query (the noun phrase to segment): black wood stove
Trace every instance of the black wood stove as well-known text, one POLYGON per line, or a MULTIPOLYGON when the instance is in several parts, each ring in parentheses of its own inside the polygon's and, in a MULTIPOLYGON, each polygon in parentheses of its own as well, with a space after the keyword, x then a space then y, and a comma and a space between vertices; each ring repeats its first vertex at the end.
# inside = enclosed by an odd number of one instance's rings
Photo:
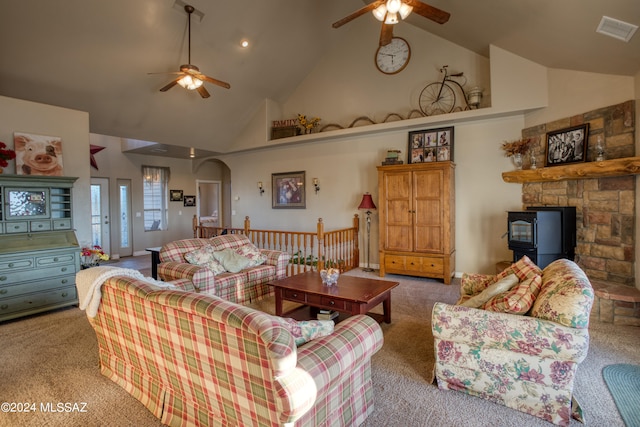
POLYGON ((526 211, 508 212, 508 244, 514 255, 513 260, 514 262, 526 255, 542 269, 554 260, 564 258, 574 260, 576 243, 576 207, 553 207, 549 206, 539 207, 528 207, 526 211))

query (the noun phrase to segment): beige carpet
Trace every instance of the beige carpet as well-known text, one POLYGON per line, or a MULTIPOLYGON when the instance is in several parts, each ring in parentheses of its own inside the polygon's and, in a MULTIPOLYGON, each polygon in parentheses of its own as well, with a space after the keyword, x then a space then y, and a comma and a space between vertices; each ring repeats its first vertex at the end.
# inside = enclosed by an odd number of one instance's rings
MULTIPOLYGON (((29 413, 0 413, 0 426, 155 426, 160 424, 140 403, 99 373, 96 340, 83 312, 75 307, 0 324, 1 349, 0 402, 34 403, 29 413), (56 408, 59 403, 67 403, 77 412, 44 412, 50 407, 56 408)), ((455 302, 458 292, 458 281, 449 287, 435 280, 390 276, 402 283, 392 291, 392 324, 382 324, 385 340, 384 348, 373 357, 373 378, 375 390, 375 413, 366 421, 365 426, 547 426, 551 424, 517 411, 457 392, 442 391, 429 381, 433 359, 433 344, 430 329, 430 313, 434 301, 455 302)), ((602 377, 602 367, 616 363, 640 364, 640 328, 591 323, 591 345, 587 359, 579 366, 575 394, 584 409, 589 426, 624 426, 602 377)), ((373 274, 355 270, 347 274, 377 277, 373 274)), ((583 425, 572 420, 572 426, 583 425)), ((270 303, 266 302, 265 310, 269 310, 270 303)))

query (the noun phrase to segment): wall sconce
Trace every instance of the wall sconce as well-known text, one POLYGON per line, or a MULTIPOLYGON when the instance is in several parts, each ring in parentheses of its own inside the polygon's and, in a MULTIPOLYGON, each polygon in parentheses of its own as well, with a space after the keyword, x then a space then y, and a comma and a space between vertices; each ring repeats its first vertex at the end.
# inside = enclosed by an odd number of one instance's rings
POLYGON ((313 183, 315 190, 316 196, 320 190, 319 183, 319 182, 318 178, 313 178, 313 183))
POLYGON ((260 196, 262 196, 265 190, 264 190, 263 186, 263 182, 261 181, 257 183, 258 188, 259 190, 260 196))

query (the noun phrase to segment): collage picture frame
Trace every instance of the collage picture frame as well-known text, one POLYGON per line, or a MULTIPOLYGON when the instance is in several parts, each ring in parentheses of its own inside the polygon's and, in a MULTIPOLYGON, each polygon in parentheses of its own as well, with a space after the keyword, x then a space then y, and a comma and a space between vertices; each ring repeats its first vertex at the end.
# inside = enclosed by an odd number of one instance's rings
POLYGON ((408 151, 408 163, 424 163, 448 161, 453 161, 454 147, 454 127, 444 127, 426 130, 414 131, 409 132, 408 151))

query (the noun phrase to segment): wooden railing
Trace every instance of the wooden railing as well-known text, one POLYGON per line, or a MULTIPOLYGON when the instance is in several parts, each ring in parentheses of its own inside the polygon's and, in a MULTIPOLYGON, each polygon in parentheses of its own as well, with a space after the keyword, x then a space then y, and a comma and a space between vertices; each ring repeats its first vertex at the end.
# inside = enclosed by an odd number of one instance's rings
POLYGON ((193 223, 194 237, 201 238, 208 238, 222 234, 244 234, 259 248, 277 250, 289 253, 292 257, 287 269, 287 275, 289 276, 312 270, 317 270, 330 267, 339 268, 342 272, 357 268, 359 264, 359 218, 355 213, 352 227, 337 230, 325 231, 323 220, 319 218, 315 232, 306 232, 275 230, 263 230, 251 229, 249 216, 245 217, 244 228, 214 227, 205 227, 199 225, 195 216, 193 223))

